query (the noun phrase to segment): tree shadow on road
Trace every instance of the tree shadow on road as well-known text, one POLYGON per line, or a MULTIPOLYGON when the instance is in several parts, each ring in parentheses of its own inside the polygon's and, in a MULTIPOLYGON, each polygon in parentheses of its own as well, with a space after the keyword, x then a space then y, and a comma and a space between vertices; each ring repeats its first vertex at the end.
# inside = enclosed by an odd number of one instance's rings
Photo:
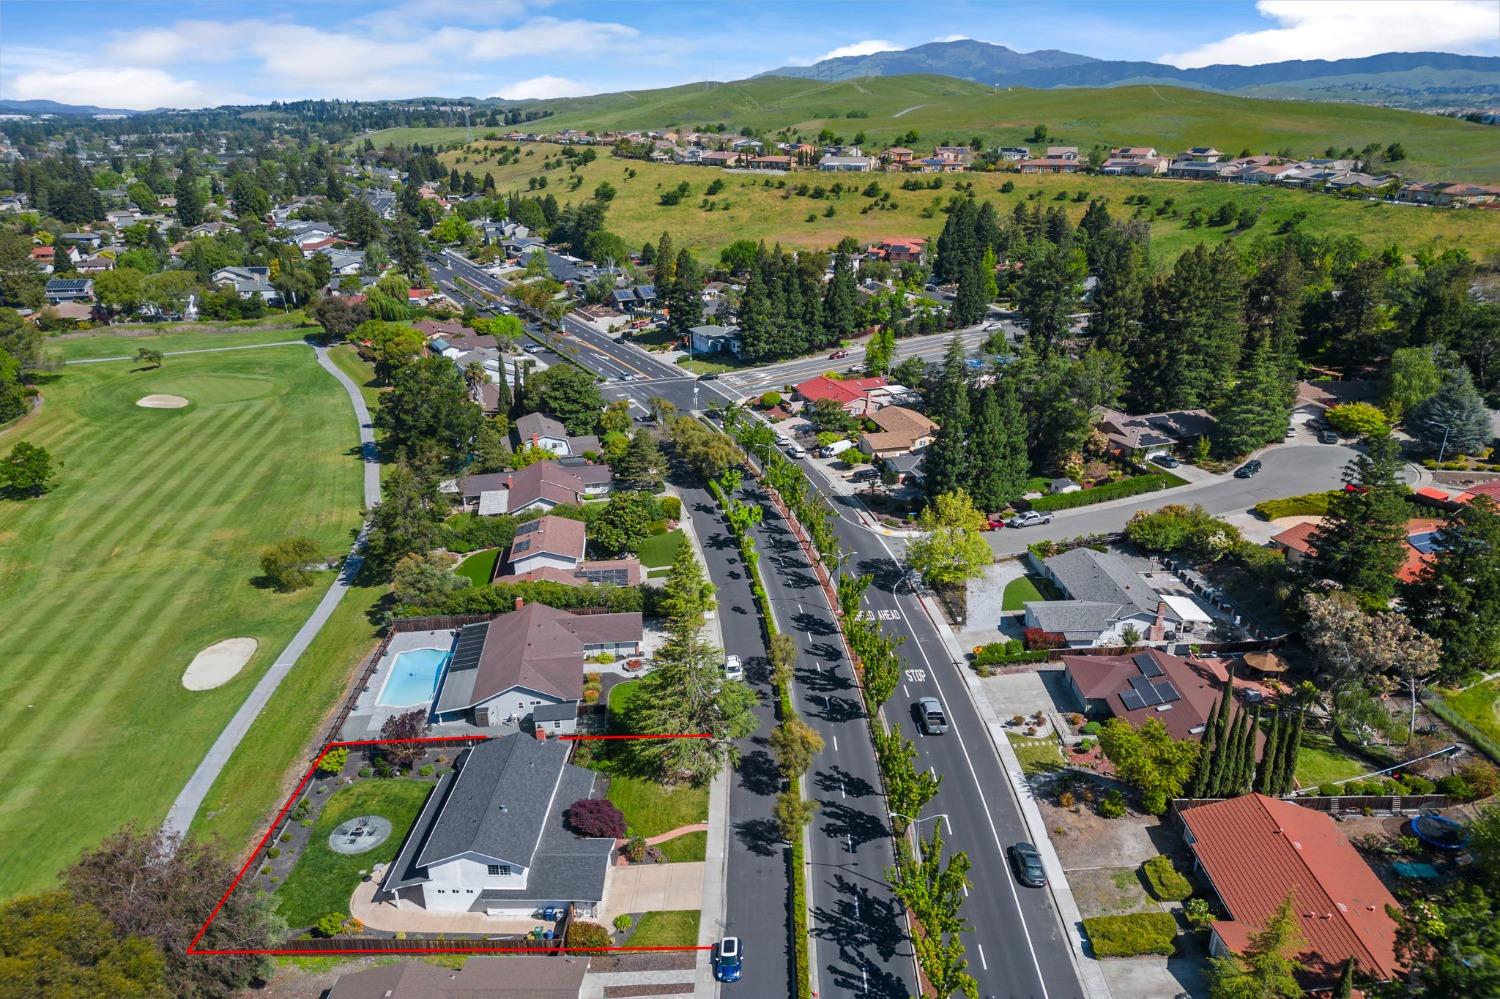
POLYGON ((746 754, 742 754, 737 768, 741 786, 750 793, 762 796, 774 796, 780 792, 783 781, 782 776, 769 752, 761 748, 746 754))
POLYGON ((758 856, 767 857, 783 852, 783 841, 779 826, 773 819, 767 817, 740 821, 733 824, 736 837, 747 851, 758 856))
POLYGON ((865 779, 851 774, 840 766, 834 765, 825 769, 818 770, 814 775, 814 780, 819 789, 826 793, 842 791, 848 798, 861 798, 874 794, 876 789, 865 779))
POLYGON ((812 936, 837 945, 838 958, 826 964, 824 970, 837 985, 849 990, 879 996, 909 996, 908 982, 876 961, 888 963, 899 954, 909 954, 901 919, 902 911, 890 896, 873 894, 868 887, 858 884, 841 874, 835 874, 829 882, 836 894, 832 904, 814 907, 812 936))
POLYGON ((837 630, 835 626, 824 618, 807 611, 800 611, 793 619, 794 630, 805 634, 819 636, 834 635, 837 630))
POLYGON ((830 838, 841 842, 850 853, 856 852, 863 844, 890 836, 890 829, 879 815, 862 811, 838 801, 825 801, 820 804, 819 820, 821 831, 830 838))

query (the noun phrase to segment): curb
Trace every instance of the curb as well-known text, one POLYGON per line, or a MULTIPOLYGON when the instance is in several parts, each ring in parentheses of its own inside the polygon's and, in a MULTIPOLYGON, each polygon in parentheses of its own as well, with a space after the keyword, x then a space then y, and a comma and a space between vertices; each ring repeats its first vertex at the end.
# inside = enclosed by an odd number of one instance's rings
MULTIPOLYGON (((1112 999, 1112 995, 1098 962, 1083 951, 1082 918, 1039 809, 1025 784, 1023 769, 992 706, 977 690, 980 682, 967 668, 959 667, 965 689, 985 725, 986 733, 998 756, 1007 776, 1007 784, 1048 872, 1048 889, 1064 933, 1070 943, 1069 953, 1085 994, 1090 999, 1112 999)), ((951 630, 931 605, 931 598, 923 595, 917 598, 954 661, 962 664, 964 657, 951 630)))
MULTIPOLYGON (((727 889, 727 863, 730 834, 729 807, 729 780, 730 766, 727 762, 710 783, 708 809, 710 834, 707 838, 703 883, 701 889, 699 946, 713 946, 723 934, 725 927, 725 897, 727 889), (712 835, 717 820, 719 836, 712 835)), ((713 976, 710 961, 699 961, 695 966, 694 995, 718 997, 721 987, 713 976)))

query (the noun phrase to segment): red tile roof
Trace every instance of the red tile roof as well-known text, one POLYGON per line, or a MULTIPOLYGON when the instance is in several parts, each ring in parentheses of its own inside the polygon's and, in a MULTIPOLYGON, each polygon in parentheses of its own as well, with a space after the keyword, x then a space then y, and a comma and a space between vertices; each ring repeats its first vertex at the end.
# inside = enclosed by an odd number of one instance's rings
POLYGON ((1277 534, 1271 539, 1274 544, 1295 550, 1304 555, 1311 555, 1313 550, 1309 542, 1309 537, 1319 529, 1319 521, 1311 521, 1297 524, 1277 534))
MULTIPOLYGON (((1312 538, 1321 525, 1315 521, 1295 525, 1271 538, 1273 543, 1308 556, 1315 554, 1312 538)), ((1433 555, 1421 552, 1408 543, 1405 549, 1405 560, 1396 573, 1398 579, 1409 583, 1418 577, 1433 555)), ((1440 520, 1416 518, 1408 520, 1405 530, 1407 538, 1441 529, 1444 521, 1440 520)))
POLYGON ((809 402, 815 402, 821 399, 831 399, 842 405, 865 397, 870 390, 883 387, 887 384, 883 377, 872 377, 852 379, 834 379, 824 374, 796 385, 796 392, 809 402))
POLYGON ((1308 948, 1296 959, 1318 978, 1338 976, 1348 958, 1354 957, 1364 972, 1387 981, 1401 968, 1394 953, 1395 923, 1385 912, 1396 901, 1326 814, 1289 802, 1252 794, 1183 810, 1182 814, 1195 855, 1232 918, 1214 923, 1216 932, 1233 949, 1242 948, 1290 892, 1294 899, 1294 910, 1308 948))

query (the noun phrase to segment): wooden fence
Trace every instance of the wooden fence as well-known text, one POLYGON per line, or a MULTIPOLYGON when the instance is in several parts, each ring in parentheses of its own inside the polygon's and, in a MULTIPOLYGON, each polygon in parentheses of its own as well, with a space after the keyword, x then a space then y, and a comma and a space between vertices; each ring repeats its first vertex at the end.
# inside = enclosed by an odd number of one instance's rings
MULTIPOLYGON (((1334 815, 1353 813, 1363 814, 1367 810, 1374 813, 1407 815, 1418 814, 1427 809, 1440 809, 1449 807, 1452 801, 1448 795, 1433 794, 1429 795, 1359 795, 1337 796, 1301 796, 1283 798, 1300 806, 1334 815)), ((1200 805, 1210 804, 1224 799, 1173 799, 1170 807, 1172 815, 1179 820, 1181 811, 1200 805)))

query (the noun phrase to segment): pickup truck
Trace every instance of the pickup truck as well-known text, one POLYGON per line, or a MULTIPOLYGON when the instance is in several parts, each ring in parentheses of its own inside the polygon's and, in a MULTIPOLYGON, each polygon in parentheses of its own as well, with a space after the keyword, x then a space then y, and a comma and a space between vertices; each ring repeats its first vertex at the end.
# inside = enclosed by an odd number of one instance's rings
POLYGON ((1032 510, 1016 514, 1005 523, 1011 528, 1022 528, 1052 523, 1053 517, 1052 513, 1044 513, 1032 510))

